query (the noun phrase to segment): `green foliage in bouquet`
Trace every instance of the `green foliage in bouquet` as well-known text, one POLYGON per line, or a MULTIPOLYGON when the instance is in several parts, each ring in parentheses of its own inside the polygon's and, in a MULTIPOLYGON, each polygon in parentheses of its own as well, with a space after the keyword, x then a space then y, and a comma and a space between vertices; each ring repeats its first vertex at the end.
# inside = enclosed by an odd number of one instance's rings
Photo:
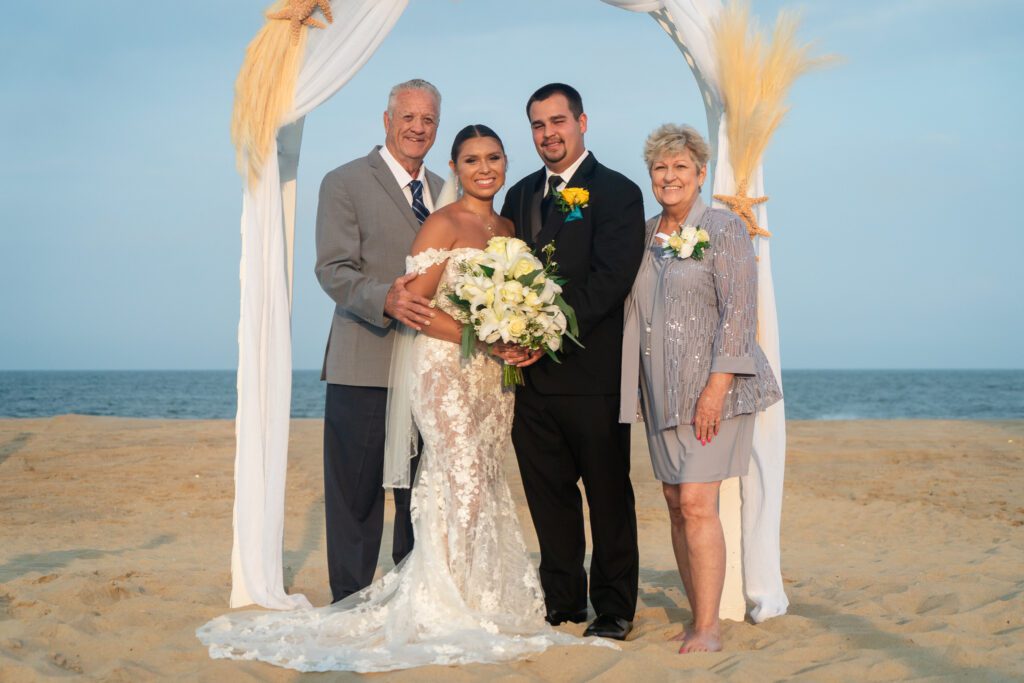
MULTIPOLYGON (((515 238, 495 237, 481 256, 458 263, 458 277, 446 287, 444 294, 455 307, 454 317, 463 324, 460 348, 462 357, 471 357, 478 340, 490 345, 499 341, 516 344, 534 350, 541 349, 556 362, 560 362, 555 350, 562 348, 562 338, 568 338, 580 347, 578 322, 574 311, 560 294, 566 280, 557 275, 557 263, 552 260, 554 244, 543 247, 544 263, 531 252, 525 243, 515 238)), ((521 368, 505 365, 503 382, 506 386, 523 383, 521 368)))

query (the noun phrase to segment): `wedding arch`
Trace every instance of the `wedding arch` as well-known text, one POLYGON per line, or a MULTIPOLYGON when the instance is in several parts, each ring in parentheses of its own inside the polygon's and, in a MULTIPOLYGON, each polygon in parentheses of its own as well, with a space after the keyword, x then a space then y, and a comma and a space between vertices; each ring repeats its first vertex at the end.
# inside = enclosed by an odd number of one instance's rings
MULTIPOLYGON (((291 396, 291 312, 296 178, 304 117, 343 87, 368 60, 405 10, 409 0, 279 0, 267 13, 268 21, 251 43, 239 78, 233 131, 245 177, 241 221, 240 308, 237 392, 235 487, 231 607, 257 604, 267 608, 288 609, 310 604, 303 595, 285 593, 282 564, 285 483, 291 396)), ((725 10, 721 0, 601 0, 623 10, 648 13, 678 46, 700 89, 706 111, 712 158, 710 169, 715 200, 745 215, 758 258, 759 341, 777 376, 781 379, 777 319, 759 152, 737 160, 729 145, 742 133, 742 96, 730 98, 719 24, 725 10)), ((755 623, 785 613, 788 603, 781 578, 779 539, 786 439, 782 401, 757 416, 751 471, 738 482, 723 486, 722 515, 726 528, 729 563, 721 616, 742 621, 748 598, 755 623)))

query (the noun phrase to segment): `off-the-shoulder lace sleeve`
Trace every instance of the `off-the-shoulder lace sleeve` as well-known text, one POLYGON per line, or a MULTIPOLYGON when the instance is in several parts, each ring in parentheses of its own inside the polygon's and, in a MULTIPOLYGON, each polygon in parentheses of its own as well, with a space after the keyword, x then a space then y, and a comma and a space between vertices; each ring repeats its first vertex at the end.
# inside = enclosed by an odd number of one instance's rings
POLYGON ((414 272, 421 274, 425 273, 429 268, 444 262, 451 256, 451 250, 446 249, 428 248, 418 254, 407 256, 406 261, 406 274, 414 272))

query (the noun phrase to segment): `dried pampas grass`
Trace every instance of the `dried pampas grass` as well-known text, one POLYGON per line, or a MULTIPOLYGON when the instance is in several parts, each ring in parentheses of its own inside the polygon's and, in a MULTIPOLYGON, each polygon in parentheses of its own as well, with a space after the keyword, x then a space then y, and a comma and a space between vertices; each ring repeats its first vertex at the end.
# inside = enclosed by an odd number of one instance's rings
MULTIPOLYGON (((235 97, 231 128, 232 141, 236 148, 239 172, 253 185, 258 179, 271 143, 284 115, 291 109, 299 70, 304 55, 307 29, 301 30, 296 39, 289 20, 270 20, 263 26, 249 45, 235 84, 235 97)), ((268 14, 281 12, 289 4, 288 0, 281 0, 268 9, 268 14)))
POLYGON ((833 61, 832 57, 810 57, 811 45, 800 45, 795 37, 799 22, 796 14, 783 10, 779 15, 770 38, 751 18, 749 4, 744 0, 731 0, 724 9, 714 26, 714 44, 718 64, 719 86, 724 105, 729 146, 729 158, 736 182, 736 196, 715 196, 720 200, 740 211, 752 235, 768 233, 747 219, 753 215, 751 205, 763 202, 766 198, 747 199, 746 190, 752 173, 757 167, 771 137, 788 111, 785 98, 793 82, 802 74, 833 61))

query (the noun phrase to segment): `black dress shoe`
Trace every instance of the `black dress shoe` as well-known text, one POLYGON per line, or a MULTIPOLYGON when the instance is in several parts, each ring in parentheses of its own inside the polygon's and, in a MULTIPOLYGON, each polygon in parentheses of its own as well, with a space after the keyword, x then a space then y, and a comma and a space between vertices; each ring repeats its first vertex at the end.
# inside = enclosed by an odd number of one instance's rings
POLYGON ((623 641, 632 630, 632 622, 616 616, 608 614, 600 615, 584 630, 584 636, 595 636, 623 641))
POLYGON ((548 623, 554 626, 567 622, 582 623, 587 620, 587 609, 574 612, 566 612, 555 610, 548 612, 545 619, 548 623))

